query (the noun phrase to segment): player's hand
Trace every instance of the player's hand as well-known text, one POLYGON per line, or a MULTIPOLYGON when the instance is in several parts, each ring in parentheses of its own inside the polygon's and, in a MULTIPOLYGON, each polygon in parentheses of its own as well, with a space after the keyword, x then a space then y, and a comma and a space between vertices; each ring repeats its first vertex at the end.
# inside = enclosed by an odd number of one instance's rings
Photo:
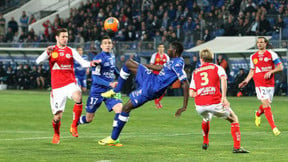
POLYGON ((94 60, 90 62, 90 66, 93 67, 101 63, 101 60, 94 60))
POLYGON ((221 102, 224 108, 230 108, 230 104, 226 97, 225 98, 221 98, 221 102))
POLYGON ((186 107, 182 107, 184 108, 180 108, 176 111, 175 116, 176 117, 180 117, 182 112, 186 111, 186 107))
POLYGON ((237 86, 240 88, 241 88, 245 87, 248 83, 248 82, 244 80, 245 81, 243 81, 237 86))
POLYGON ((55 46, 48 46, 47 48, 47 52, 49 56, 50 56, 50 55, 53 51, 55 48, 55 46))
POLYGON ((272 73, 270 70, 269 72, 265 73, 264 78, 265 79, 269 79, 271 77, 272 73))
POLYGON ((118 84, 118 82, 110 82, 109 86, 113 88, 115 88, 118 84))

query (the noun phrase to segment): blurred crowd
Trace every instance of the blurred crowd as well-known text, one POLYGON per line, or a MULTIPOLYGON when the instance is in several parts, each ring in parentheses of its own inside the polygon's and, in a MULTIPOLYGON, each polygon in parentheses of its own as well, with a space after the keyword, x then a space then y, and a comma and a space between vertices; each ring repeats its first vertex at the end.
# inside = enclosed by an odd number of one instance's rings
POLYGON ((166 45, 170 42, 176 40, 183 42, 186 48, 191 47, 210 40, 217 36, 254 35, 271 35, 275 32, 279 32, 279 28, 288 28, 288 22, 285 21, 288 16, 288 2, 284 0, 233 0, 229 1, 221 0, 177 0, 173 1, 159 0, 155 0, 150 4, 142 4, 142 0, 125 0, 121 1, 113 0, 91 0, 84 4, 83 1, 78 9, 74 8, 70 8, 70 17, 65 19, 57 15, 53 22, 47 21, 43 23, 43 30, 39 35, 34 32, 33 27, 28 31, 28 26, 36 21, 33 15, 28 15, 24 10, 20 19, 16 21, 13 17, 7 22, 0 13, 0 42, 25 42, 29 43, 50 42, 54 42, 55 29, 64 27, 69 29, 69 38, 70 42, 81 43, 98 40, 105 34, 103 27, 103 21, 108 17, 113 16, 119 19, 121 28, 115 35, 115 40, 120 41, 151 41, 162 42, 166 45), (4 23, 8 23, 7 30, 3 29, 4 23))

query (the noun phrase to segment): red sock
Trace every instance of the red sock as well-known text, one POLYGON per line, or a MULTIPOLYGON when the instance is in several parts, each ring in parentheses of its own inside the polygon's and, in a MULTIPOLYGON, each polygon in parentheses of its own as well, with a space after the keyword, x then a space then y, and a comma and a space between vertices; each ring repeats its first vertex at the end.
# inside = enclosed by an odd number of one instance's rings
POLYGON ((240 128, 239 123, 231 123, 231 134, 233 138, 234 143, 234 147, 235 149, 239 149, 240 147, 241 136, 240 132, 240 128))
POLYGON ((83 107, 82 103, 80 104, 74 104, 73 113, 73 118, 72 127, 77 127, 77 124, 80 118, 82 111, 82 107, 83 107))
POLYGON ((57 123, 56 124, 54 120, 52 120, 52 125, 54 129, 54 134, 56 134, 60 135, 60 131, 61 121, 60 121, 57 123))
POLYGON ((262 104, 259 106, 259 108, 256 113, 256 116, 260 117, 264 112, 264 110, 262 104))
POLYGON ((207 122, 203 121, 202 122, 202 126, 203 140, 204 145, 205 144, 209 144, 209 140, 208 136, 209 136, 210 125, 210 121, 207 122))
POLYGON ((159 103, 165 95, 165 93, 163 93, 158 99, 159 103))
POLYGON ((273 130, 276 126, 275 125, 273 116, 271 111, 271 107, 267 107, 263 109, 265 110, 264 111, 266 118, 270 125, 273 130))

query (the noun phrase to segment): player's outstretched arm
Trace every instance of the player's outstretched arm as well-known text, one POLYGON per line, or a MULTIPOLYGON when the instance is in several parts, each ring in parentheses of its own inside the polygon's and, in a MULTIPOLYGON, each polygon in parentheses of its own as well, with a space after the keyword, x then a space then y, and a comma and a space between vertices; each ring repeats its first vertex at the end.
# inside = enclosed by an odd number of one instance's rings
POLYGON ((186 111, 188 103, 189 93, 189 84, 187 80, 186 80, 182 82, 183 92, 183 107, 178 109, 175 114, 175 117, 177 117, 181 116, 181 113, 185 111, 186 111))
POLYGON ((242 88, 246 86, 252 78, 254 75, 254 69, 250 69, 249 74, 247 76, 244 80, 245 81, 243 81, 237 86, 240 88, 242 88))

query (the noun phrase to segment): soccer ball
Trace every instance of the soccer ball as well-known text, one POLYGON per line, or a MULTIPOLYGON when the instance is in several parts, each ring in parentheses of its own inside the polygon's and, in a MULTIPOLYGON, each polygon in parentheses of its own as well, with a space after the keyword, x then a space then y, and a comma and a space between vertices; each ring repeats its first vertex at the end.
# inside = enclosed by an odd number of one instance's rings
POLYGON ((105 31, 109 32, 114 31, 112 32, 117 32, 120 26, 119 23, 118 19, 114 17, 111 17, 107 18, 104 22, 104 27, 105 31))

